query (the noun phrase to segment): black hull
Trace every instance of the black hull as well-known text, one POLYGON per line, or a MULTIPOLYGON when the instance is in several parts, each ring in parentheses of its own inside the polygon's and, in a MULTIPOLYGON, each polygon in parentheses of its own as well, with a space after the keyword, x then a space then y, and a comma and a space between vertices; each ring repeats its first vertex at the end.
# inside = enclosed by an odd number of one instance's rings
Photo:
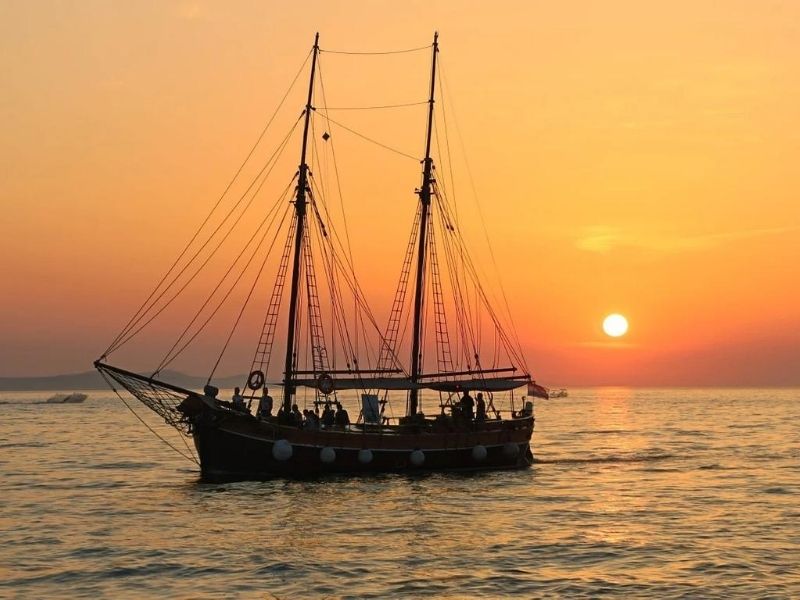
POLYGON ((314 477, 325 474, 364 474, 410 472, 499 470, 528 468, 534 459, 529 444, 533 426, 532 418, 520 420, 519 427, 511 427, 507 421, 491 430, 432 433, 411 433, 393 434, 353 431, 328 431, 312 432, 260 422, 249 416, 225 418, 220 422, 196 424, 193 435, 200 459, 202 478, 207 481, 223 481, 257 479, 314 477))

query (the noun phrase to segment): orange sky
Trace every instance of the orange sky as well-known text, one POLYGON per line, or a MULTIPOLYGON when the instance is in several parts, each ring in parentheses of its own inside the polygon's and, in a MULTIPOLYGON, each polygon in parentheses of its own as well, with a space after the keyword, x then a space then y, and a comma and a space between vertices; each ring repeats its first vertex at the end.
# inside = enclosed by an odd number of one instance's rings
MULTIPOLYGON (((533 374, 546 384, 800 385, 800 169, 800 4, 789 2, 567 2, 427 2, 214 3, 210 2, 3 2, 0 6, 0 165, 0 268, 5 284, 0 295, 0 377, 86 370, 148 293, 226 185, 294 75, 319 29, 322 48, 368 50, 424 46, 438 28, 443 68, 500 271, 533 374), (613 341, 601 332, 602 318, 613 311, 629 317, 629 335, 613 341)), ((419 165, 342 133, 335 138, 347 203, 357 265, 377 315, 384 315, 390 302, 419 183, 419 165)), ((382 59, 321 55, 330 105, 416 102, 425 98, 430 55, 418 53, 382 59)), ((415 106, 390 115, 339 113, 334 117, 416 156, 422 153, 424 109, 415 106)), ((464 169, 455 176, 465 226, 480 256, 482 237, 464 169)), ((304 104, 302 79, 274 133, 282 134, 304 104)), ((127 364, 140 369, 152 357, 146 343, 130 350, 127 364)), ((275 183, 277 191, 297 166, 294 145, 275 183)), ((194 357, 180 369, 201 374, 208 364, 194 357)))

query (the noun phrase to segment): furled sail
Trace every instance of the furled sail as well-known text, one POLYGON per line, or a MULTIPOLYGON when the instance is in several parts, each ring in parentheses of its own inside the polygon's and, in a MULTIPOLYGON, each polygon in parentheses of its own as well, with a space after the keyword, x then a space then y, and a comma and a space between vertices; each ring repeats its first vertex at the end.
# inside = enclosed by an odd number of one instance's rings
MULTIPOLYGON (((373 389, 388 390, 419 390, 428 389, 433 391, 454 393, 465 391, 479 391, 492 392, 509 391, 529 385, 530 379, 528 375, 481 377, 476 375, 443 381, 426 381, 414 382, 406 377, 376 377, 372 376, 358 377, 338 377, 332 379, 332 391, 373 389)), ((321 389, 320 378, 304 378, 292 380, 295 386, 321 389)))

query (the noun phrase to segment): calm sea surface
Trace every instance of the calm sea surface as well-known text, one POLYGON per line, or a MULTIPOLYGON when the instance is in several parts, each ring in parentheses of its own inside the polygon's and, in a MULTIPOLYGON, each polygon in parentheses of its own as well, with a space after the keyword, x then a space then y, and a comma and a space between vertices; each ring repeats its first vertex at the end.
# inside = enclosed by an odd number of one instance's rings
MULTIPOLYGON (((200 484, 196 467, 159 442, 111 393, 93 392, 83 405, 42 405, 49 393, 1 393, 0 404, 0 597, 357 598, 423 597, 438 598, 505 597, 800 598, 800 390, 687 390, 581 389, 564 399, 537 402, 533 448, 537 461, 531 470, 467 475, 392 476, 219 484, 200 484)), ((185 450, 176 432, 150 418, 165 437, 185 450)))

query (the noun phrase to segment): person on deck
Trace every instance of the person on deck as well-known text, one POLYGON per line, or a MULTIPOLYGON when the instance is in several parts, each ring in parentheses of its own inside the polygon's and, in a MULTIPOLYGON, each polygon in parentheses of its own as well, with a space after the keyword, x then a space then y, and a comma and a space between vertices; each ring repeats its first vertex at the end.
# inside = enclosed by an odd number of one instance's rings
POLYGON ((332 427, 336 424, 335 413, 330 402, 326 402, 323 411, 321 419, 323 426, 327 429, 332 427))
POLYGON ((262 396, 259 402, 257 413, 257 417, 264 419, 268 419, 272 417, 273 404, 273 399, 268 393, 268 388, 265 386, 263 389, 262 396))
POLYGON ((313 410, 308 410, 306 416, 305 428, 314 431, 319 430, 320 426, 320 421, 318 416, 313 410))
POLYGON ((344 428, 345 427, 350 424, 350 419, 347 411, 338 401, 336 404, 337 409, 335 415, 335 424, 344 428))
POLYGON ((478 393, 476 397, 476 412, 475 421, 486 421, 486 405, 482 393, 478 393))
POLYGON ((303 424, 303 416, 300 412, 297 404, 293 404, 291 411, 292 423, 295 427, 302 428, 303 424))
POLYGON ((233 408, 240 410, 246 410, 246 405, 245 407, 244 399, 240 392, 240 387, 235 387, 234 392, 232 399, 233 408))
POLYGON ((472 421, 474 417, 474 400, 470 395, 468 390, 465 390, 463 395, 460 400, 460 404, 463 417, 467 420, 472 421))
POLYGON ((284 411, 282 404, 278 409, 277 414, 277 419, 278 423, 283 424, 289 424, 289 419, 284 411))

